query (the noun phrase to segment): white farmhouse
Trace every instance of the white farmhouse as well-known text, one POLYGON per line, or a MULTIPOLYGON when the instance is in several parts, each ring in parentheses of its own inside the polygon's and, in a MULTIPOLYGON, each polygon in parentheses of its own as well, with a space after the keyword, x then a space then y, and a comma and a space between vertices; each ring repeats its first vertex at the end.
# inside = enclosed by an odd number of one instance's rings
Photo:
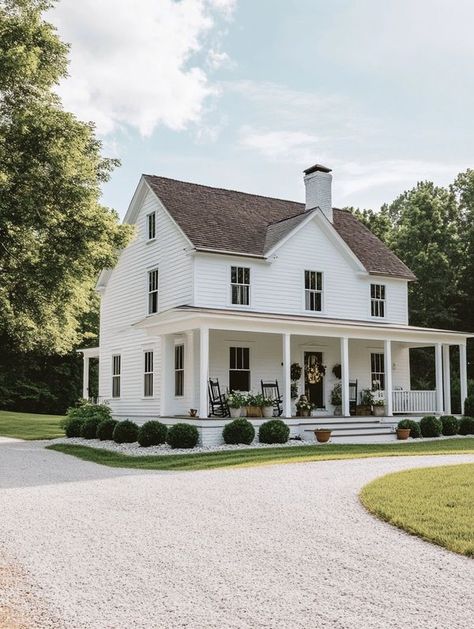
POLYGON ((364 389, 371 389, 384 399, 387 418, 396 413, 450 413, 450 346, 459 346, 462 401, 467 395, 466 333, 413 327, 408 324, 407 285, 416 279, 410 269, 348 211, 332 208, 331 170, 317 164, 305 171, 306 204, 199 185, 156 176, 142 175, 124 221, 137 227, 132 243, 122 251, 115 268, 103 271, 96 286, 101 296, 100 347, 84 350, 84 397, 88 397, 88 365, 90 357, 99 357, 99 397, 108 401, 116 417, 140 420, 162 416, 171 422, 195 408, 201 421, 210 415, 208 379, 218 380, 222 392, 233 390, 260 392, 262 382, 278 382, 282 400, 282 417, 291 418, 295 411, 291 396, 291 364, 300 363, 303 371, 297 389, 308 396, 320 415, 332 416, 331 392, 338 381, 342 386, 342 415, 348 417, 364 389), (409 348, 435 346, 436 388, 432 391, 412 391, 410 385, 409 348), (326 374, 316 382, 307 374, 324 364, 326 374))

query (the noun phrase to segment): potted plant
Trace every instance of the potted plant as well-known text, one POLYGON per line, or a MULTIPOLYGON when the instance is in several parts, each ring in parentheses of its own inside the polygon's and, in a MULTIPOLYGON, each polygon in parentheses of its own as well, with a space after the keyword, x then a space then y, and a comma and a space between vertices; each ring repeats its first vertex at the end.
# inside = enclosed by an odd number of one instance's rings
POLYGON ((308 417, 313 406, 312 404, 308 399, 306 395, 301 395, 297 403, 296 404, 297 411, 300 416, 304 417, 308 417))
POLYGON ((383 417, 385 414, 385 403, 384 399, 376 399, 378 400, 374 400, 372 405, 373 409, 373 415, 377 417, 383 417))
POLYGON ((334 415, 339 417, 342 413, 342 387, 340 382, 335 384, 331 392, 330 399, 332 405, 334 405, 334 415))
POLYGON ((197 417, 197 411, 198 413, 197 409, 189 409, 189 416, 191 417, 195 417, 193 418, 197 417))
POLYGON ((332 432, 331 429, 323 428, 315 428, 314 432, 316 439, 319 443, 325 443, 329 441, 332 432))
POLYGON ((262 417, 263 398, 264 399, 262 394, 255 394, 250 393, 246 400, 246 408, 248 417, 262 417))
POLYGON ((399 440, 407 440, 410 435, 411 429, 409 428, 403 427, 403 423, 401 427, 400 425, 403 421, 403 419, 401 423, 400 421, 399 423, 396 430, 397 438, 399 440))
POLYGON ((263 397, 261 409, 264 418, 272 418, 274 413, 275 403, 273 399, 274 398, 263 397))
POLYGON ((227 403, 230 411, 230 415, 232 418, 236 418, 240 417, 242 412, 242 408, 245 406, 246 402, 245 396, 238 392, 231 392, 227 398, 227 403))
POLYGON ((341 379, 342 371, 341 364, 337 364, 333 366, 332 372, 335 377, 340 380, 341 379))
POLYGON ((371 414, 373 402, 374 402, 374 397, 372 391, 369 389, 365 389, 361 391, 360 398, 360 403, 357 408, 356 414, 360 416, 367 416, 371 414))

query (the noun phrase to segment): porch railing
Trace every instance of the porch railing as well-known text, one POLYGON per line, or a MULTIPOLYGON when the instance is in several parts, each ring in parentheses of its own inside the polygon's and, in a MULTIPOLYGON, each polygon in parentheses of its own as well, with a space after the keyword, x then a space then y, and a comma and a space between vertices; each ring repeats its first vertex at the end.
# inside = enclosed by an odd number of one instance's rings
POLYGON ((436 391, 434 390, 417 391, 411 390, 395 390, 392 395, 394 413, 432 413, 436 411, 436 391))

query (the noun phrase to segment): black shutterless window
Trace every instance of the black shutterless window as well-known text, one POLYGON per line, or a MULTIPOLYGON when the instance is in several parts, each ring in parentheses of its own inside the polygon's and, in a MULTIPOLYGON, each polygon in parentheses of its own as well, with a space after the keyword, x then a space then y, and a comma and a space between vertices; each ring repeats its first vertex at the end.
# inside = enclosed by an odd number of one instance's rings
POLYGON ((175 396, 184 396, 184 345, 176 345, 175 348, 175 396))
POLYGON ((250 305, 250 268, 245 267, 231 266, 231 303, 237 305, 250 305))
POLYGON ((153 314, 158 312, 158 301, 159 279, 159 273, 157 268, 153 270, 148 272, 148 314, 153 314))
POLYGON ((249 353, 249 348, 243 347, 230 347, 229 383, 229 389, 232 391, 250 391, 250 376, 249 353))
POLYGON ((121 387, 121 355, 112 355, 112 397, 116 398, 120 397, 121 387))
POLYGON ((152 397, 154 392, 154 371, 153 364, 154 360, 153 351, 145 351, 144 354, 144 397, 152 397))

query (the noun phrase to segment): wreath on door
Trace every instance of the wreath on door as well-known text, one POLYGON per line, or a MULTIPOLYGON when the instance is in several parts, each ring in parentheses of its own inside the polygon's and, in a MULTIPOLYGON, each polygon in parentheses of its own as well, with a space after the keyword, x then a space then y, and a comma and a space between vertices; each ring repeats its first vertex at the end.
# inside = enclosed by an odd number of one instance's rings
POLYGON ((319 362, 313 365, 305 367, 305 374, 306 380, 308 384, 316 384, 320 382, 324 376, 326 372, 326 366, 319 362))

